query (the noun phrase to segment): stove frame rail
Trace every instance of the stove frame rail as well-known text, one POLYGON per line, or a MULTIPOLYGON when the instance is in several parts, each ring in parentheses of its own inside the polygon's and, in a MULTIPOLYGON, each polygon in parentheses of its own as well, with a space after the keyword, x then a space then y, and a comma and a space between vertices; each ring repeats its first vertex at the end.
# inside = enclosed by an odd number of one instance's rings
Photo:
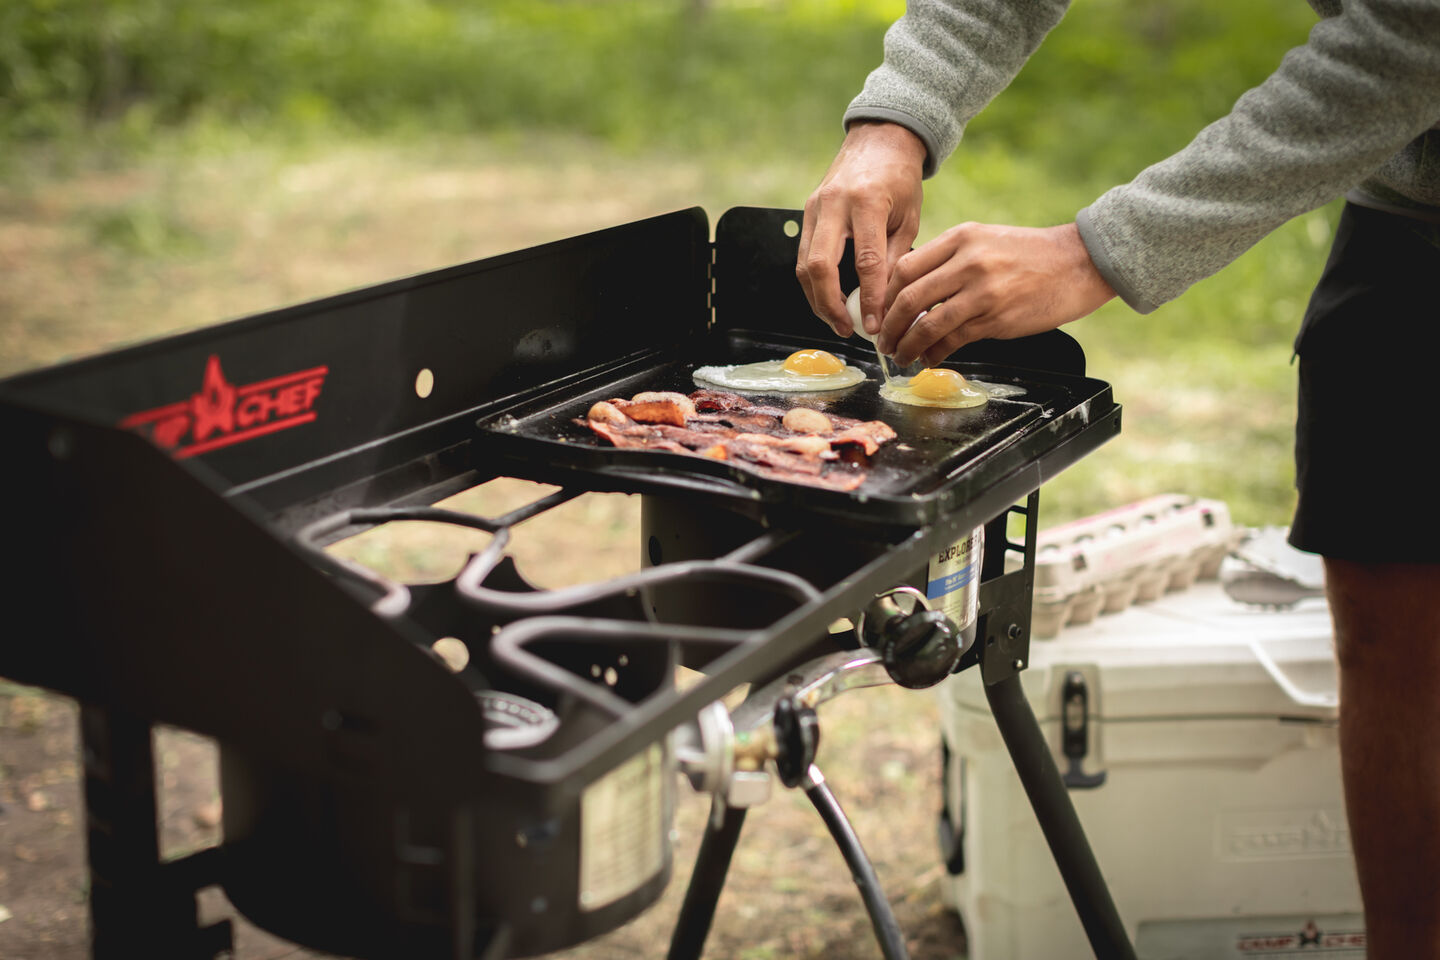
MULTIPOLYGON (((425 932, 383 926, 316 944, 305 915, 348 916, 356 905, 324 894, 261 925, 332 952, 373 952, 374 936, 413 956, 502 957, 514 950, 511 917, 477 915, 489 879, 475 842, 477 804, 500 802, 545 813, 565 810, 587 787, 742 683, 777 676, 825 642, 828 625, 922 570, 930 552, 986 527, 977 641, 959 666, 980 668, 992 708, 1098 957, 1134 954, 1017 676, 1027 660, 1039 488, 1043 482, 1119 432, 1119 406, 1100 404, 1054 429, 1040 455, 997 469, 926 525, 829 528, 792 511, 747 518, 783 523, 705 561, 658 562, 631 582, 592 585, 564 595, 532 592, 501 554, 511 527, 587 489, 616 489, 616 477, 579 481, 505 517, 457 519, 495 537, 456 583, 409 589, 337 565, 319 548, 384 520, 438 518, 427 505, 494 477, 473 427, 541 383, 584 384, 625 363, 720 328, 804 329, 795 308, 794 242, 782 229, 799 211, 730 210, 712 246, 703 211, 691 210, 241 320, 0 382, 0 425, 13 451, 4 489, 17 514, 4 576, 12 597, 46 613, 46 633, 0 647, 0 674, 74 697, 81 705, 94 958, 124 957, 141 938, 166 958, 209 958, 231 947, 230 923, 199 926, 194 894, 206 885, 264 883, 227 844, 166 863, 159 855, 151 729, 162 722, 214 737, 226 752, 403 810, 443 811, 396 859, 404 888, 433 890, 425 932), (452 633, 480 651, 497 629, 521 648, 548 629, 580 642, 593 638, 704 649, 704 679, 684 692, 668 688, 631 697, 617 720, 545 756, 484 749, 486 726, 471 690, 429 653, 434 636, 452 633), (645 623, 633 603, 647 589, 700 576, 761 583, 794 601, 776 618, 731 629, 645 623), (413 387, 417 370, 437 371, 435 401, 413 387), (1012 513, 1025 517, 1025 543, 1010 543, 1006 528, 1012 513), (797 556, 833 556, 838 542, 846 559, 811 568, 797 556), (1023 558, 1019 569, 1005 572, 1006 553, 1023 558)), ((670 955, 698 957, 742 818, 727 816, 706 837, 670 955)), ((1026 344, 979 345, 974 360, 1080 375, 1084 356, 1059 334, 1026 344)), ((587 918, 602 933, 628 908, 624 900, 587 918)), ((668 863, 636 897, 655 896, 670 878, 668 863)), ((704 496, 700 483, 646 494, 704 496)))

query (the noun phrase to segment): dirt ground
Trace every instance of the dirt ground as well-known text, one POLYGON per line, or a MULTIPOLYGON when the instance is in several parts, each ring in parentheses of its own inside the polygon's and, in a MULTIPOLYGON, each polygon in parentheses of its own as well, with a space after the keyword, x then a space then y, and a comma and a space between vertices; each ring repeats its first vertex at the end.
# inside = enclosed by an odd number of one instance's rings
MULTIPOLYGON (((77 774, 77 711, 71 701, 13 686, 0 696, 0 748, 6 772, 0 791, 0 897, 0 955, 10 960, 77 960, 88 957, 84 817, 77 774)), ((786 794, 751 813, 718 912, 705 955, 760 960, 775 957, 863 958, 880 956, 865 915, 843 862, 811 807, 799 796, 786 794)), ((830 780, 862 836, 916 960, 963 957, 963 932, 939 899, 943 874, 934 849, 937 757, 933 745, 904 742, 884 728, 868 731, 842 766, 866 767, 868 775, 842 779, 832 770, 830 780)), ((158 777, 162 787, 163 847, 172 857, 214 844, 220 840, 215 747, 210 741, 184 731, 164 728, 156 733, 158 777)), ((681 785, 675 876, 661 901, 624 928, 557 956, 600 960, 663 955, 706 818, 707 802, 681 785)), ((277 960, 320 955, 268 934, 237 917, 235 956, 240 960, 277 960)), ((202 914, 208 921, 237 915, 218 889, 201 893, 202 914)), ((868 696, 871 708, 904 707, 899 696, 868 696)))

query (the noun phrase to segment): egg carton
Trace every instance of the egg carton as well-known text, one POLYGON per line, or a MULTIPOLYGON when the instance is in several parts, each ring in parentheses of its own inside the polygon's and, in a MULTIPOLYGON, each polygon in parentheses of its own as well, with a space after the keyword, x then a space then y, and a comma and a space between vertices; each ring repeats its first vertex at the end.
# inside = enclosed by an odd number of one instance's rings
POLYGON ((1065 625, 1092 622, 1098 614, 1119 612, 1133 604, 1151 602, 1166 592, 1186 589, 1198 580, 1217 579, 1223 558, 1245 537, 1245 530, 1234 525, 1224 502, 1165 493, 1038 533, 1031 633, 1038 638, 1054 638, 1065 625))

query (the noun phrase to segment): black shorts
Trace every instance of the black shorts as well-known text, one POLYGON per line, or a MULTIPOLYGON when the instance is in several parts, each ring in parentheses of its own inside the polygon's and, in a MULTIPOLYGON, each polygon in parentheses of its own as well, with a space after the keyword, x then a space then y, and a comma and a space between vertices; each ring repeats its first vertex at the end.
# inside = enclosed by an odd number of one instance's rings
POLYGON ((1295 347, 1299 360, 1299 397, 1295 454, 1299 497, 1289 541, 1297 548, 1322 555, 1360 561, 1440 562, 1440 345, 1440 225, 1348 204, 1342 213, 1331 254, 1307 310, 1295 347))

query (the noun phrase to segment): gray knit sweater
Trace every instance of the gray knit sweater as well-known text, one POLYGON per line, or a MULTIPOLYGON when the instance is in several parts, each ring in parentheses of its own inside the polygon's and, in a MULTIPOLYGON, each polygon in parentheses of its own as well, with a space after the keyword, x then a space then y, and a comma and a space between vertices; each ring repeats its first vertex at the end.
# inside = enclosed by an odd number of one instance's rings
MULTIPOLYGON (((1186 148, 1141 172, 1132 182, 1111 189, 1077 214, 1076 223, 1094 262, 1119 295, 1134 309, 1147 313, 1223 267, 1283 222, 1344 194, 1353 202, 1439 221, 1440 217, 1440 0, 1310 0, 1321 17, 1304 45, 1291 50, 1266 82, 1242 95, 1227 116, 1204 128, 1186 148)), ((1069 0, 910 0, 907 12, 885 35, 885 59, 847 110, 844 119, 892 119, 914 131, 927 145, 926 177, 957 147, 967 122, 1007 85, 1067 8, 1069 0)))

